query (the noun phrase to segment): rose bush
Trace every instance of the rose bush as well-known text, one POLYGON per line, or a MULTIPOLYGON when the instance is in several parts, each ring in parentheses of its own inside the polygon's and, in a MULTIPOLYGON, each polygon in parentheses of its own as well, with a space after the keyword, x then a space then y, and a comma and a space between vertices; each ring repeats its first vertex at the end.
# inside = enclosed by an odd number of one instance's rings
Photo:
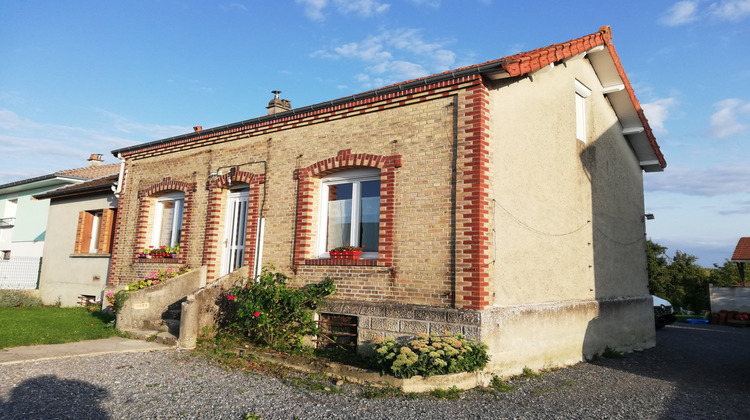
POLYGON ((302 343, 305 336, 319 334, 320 330, 314 319, 315 309, 324 306, 324 298, 337 292, 332 280, 329 278, 317 284, 310 284, 297 290, 286 287, 286 281, 290 278, 282 273, 273 272, 273 267, 266 267, 256 280, 247 280, 243 286, 235 287, 226 294, 222 306, 221 326, 224 330, 245 336, 253 343, 281 351, 302 348, 302 343))

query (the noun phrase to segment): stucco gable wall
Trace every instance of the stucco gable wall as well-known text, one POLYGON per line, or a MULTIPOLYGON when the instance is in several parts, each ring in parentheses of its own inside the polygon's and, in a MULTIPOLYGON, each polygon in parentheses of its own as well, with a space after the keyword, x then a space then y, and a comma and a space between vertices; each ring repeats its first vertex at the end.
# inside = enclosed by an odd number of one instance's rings
POLYGON ((493 369, 510 373, 522 365, 537 368, 572 364, 610 347, 624 350, 654 346, 653 316, 646 287, 645 248, 642 173, 634 154, 623 136, 616 116, 603 95, 599 80, 585 58, 578 58, 531 77, 496 82, 491 89, 491 192, 493 201, 494 239, 491 249, 495 262, 493 268, 494 306, 484 313, 482 338, 493 348, 493 369), (576 140, 575 79, 592 90, 587 102, 587 143, 576 140))
POLYGON ((109 254, 81 256, 74 256, 78 218, 81 211, 99 210, 117 207, 117 201, 112 192, 76 198, 45 200, 49 205, 49 224, 47 228, 42 267, 40 277, 40 293, 44 304, 55 304, 59 301, 63 306, 77 306, 79 295, 90 295, 100 298, 107 281, 109 266, 109 254))
POLYGON ((496 243, 493 247, 496 262, 494 268, 495 304, 503 305, 588 299, 645 293, 645 274, 642 173, 634 154, 623 136, 616 116, 602 94, 598 79, 586 59, 576 59, 555 67, 552 71, 514 81, 501 81, 491 92, 491 171, 496 243), (587 101, 588 143, 575 139, 575 79, 593 91, 587 101))

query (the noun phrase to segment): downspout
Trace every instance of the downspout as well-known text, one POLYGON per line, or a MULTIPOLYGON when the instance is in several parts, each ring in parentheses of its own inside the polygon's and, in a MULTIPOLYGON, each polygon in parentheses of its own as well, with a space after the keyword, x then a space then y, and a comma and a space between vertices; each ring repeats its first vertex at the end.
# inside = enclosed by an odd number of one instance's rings
POLYGON ((119 199, 119 197, 123 189, 124 183, 125 164, 125 160, 120 152, 116 158, 120 159, 120 168, 119 172, 118 181, 116 188, 114 191, 114 195, 119 199))
POLYGON ((452 166, 451 170, 452 174, 451 183, 451 220, 450 224, 451 228, 450 255, 450 279, 451 289, 450 293, 451 301, 451 308, 456 308, 456 238, 457 234, 456 230, 457 208, 457 170, 458 148, 458 99, 457 95, 453 95, 453 100, 452 104, 453 110, 453 127, 452 166))

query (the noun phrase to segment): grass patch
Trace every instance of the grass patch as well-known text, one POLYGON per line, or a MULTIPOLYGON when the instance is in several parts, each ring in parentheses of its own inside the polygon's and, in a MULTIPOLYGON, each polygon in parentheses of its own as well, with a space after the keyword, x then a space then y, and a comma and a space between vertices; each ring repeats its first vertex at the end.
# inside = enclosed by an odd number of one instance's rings
POLYGON ((0 307, 0 348, 45 344, 54 344, 104 338, 117 335, 116 331, 109 324, 114 318, 98 310, 90 311, 85 308, 70 308, 48 307, 38 306, 40 307, 0 307))
POLYGON ((436 398, 444 400, 454 400, 460 398, 463 391, 454 386, 448 389, 442 389, 440 388, 430 391, 430 395, 436 398))
POLYGON ((504 382, 501 378, 497 376, 493 376, 490 386, 494 389, 500 392, 508 392, 512 391, 516 389, 516 387, 508 384, 504 382))
POLYGON ((622 359, 626 357, 624 353, 620 352, 609 347, 606 347, 602 354, 602 357, 608 359, 622 359))
POLYGON ((541 373, 535 371, 528 367, 524 367, 522 373, 518 376, 525 378, 537 378, 541 377, 541 373))

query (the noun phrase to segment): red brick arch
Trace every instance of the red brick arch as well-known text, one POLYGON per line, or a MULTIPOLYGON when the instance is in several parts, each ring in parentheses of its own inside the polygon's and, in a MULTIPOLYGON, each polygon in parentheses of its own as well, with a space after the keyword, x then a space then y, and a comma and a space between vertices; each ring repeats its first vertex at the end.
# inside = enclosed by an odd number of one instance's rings
POLYGON ((165 193, 179 191, 184 192, 185 196, 184 201, 182 230, 180 240, 180 244, 181 252, 178 258, 178 262, 185 262, 185 256, 189 248, 191 237, 191 230, 194 202, 194 195, 197 188, 197 184, 193 182, 187 182, 174 180, 170 177, 165 177, 162 181, 151 185, 138 191, 139 204, 136 240, 133 251, 134 258, 143 249, 148 245, 148 235, 150 224, 153 222, 151 213, 155 198, 165 193))
POLYGON ((220 273, 221 254, 219 244, 223 235, 221 227, 225 214, 226 190, 237 184, 245 184, 249 186, 249 193, 247 223, 245 245, 244 265, 249 267, 249 273, 254 272, 254 258, 257 246, 256 242, 259 226, 258 220, 261 216, 260 211, 261 191, 260 186, 265 183, 265 175, 243 171, 233 167, 229 172, 209 181, 207 185, 209 191, 205 249, 203 257, 203 265, 208 266, 207 275, 209 281, 218 277, 220 273))
MULTIPOLYGON (((393 262, 395 199, 395 170, 402 166, 401 155, 388 156, 368 154, 352 154, 350 149, 339 151, 336 156, 316 162, 306 167, 295 170, 294 177, 298 182, 297 202, 299 207, 295 228, 294 265, 303 265, 312 256, 313 240, 316 233, 313 229, 314 192, 316 187, 316 179, 340 170, 362 167, 377 168, 381 170, 381 193, 379 249, 377 266, 391 266, 393 262)), ((366 265, 366 261, 362 260, 362 265, 366 265)))

